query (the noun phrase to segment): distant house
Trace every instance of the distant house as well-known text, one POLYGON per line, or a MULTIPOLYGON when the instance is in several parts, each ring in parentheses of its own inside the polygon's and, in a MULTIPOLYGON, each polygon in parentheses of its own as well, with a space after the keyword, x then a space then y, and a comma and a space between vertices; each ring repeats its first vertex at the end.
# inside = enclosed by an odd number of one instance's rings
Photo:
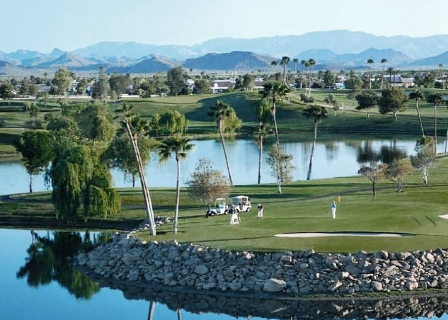
POLYGON ((256 78, 254 81, 254 85, 253 89, 255 90, 259 90, 264 89, 264 79, 262 78, 256 78))
POLYGON ((211 89, 213 93, 219 93, 226 92, 235 85, 236 81, 232 79, 226 79, 222 80, 212 80, 210 89, 211 89))
POLYGON ((343 90, 345 89, 345 84, 341 82, 338 82, 334 84, 334 88, 336 89, 343 90))
POLYGON ((388 83, 393 87, 400 87, 407 88, 411 87, 415 85, 413 77, 409 78, 402 77, 401 75, 384 75, 384 80, 388 83))

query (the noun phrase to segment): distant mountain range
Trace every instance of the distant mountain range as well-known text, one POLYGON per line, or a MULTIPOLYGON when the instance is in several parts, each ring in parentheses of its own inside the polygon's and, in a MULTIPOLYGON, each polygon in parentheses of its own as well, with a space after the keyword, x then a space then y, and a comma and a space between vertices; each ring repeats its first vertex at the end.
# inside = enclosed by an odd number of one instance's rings
POLYGON ((313 32, 298 36, 283 36, 248 39, 219 38, 192 46, 166 45, 161 46, 131 42, 103 42, 69 52, 55 49, 49 54, 26 50, 18 50, 8 54, 0 51, 0 74, 20 75, 34 73, 53 72, 64 65, 75 72, 97 72, 100 66, 104 66, 107 72, 134 73, 151 73, 168 70, 173 67, 180 65, 187 69, 225 71, 236 71, 273 70, 271 62, 287 55, 292 59, 288 70, 301 70, 301 64, 292 66, 294 57, 300 61, 312 58, 317 62, 313 70, 366 69, 370 67, 376 69, 382 69, 381 59, 387 59, 387 65, 396 69, 417 68, 437 68, 441 64, 448 66, 448 35, 444 35, 416 38, 402 36, 380 37, 368 33, 340 30, 338 31, 313 32), (367 59, 373 59, 375 64, 368 66, 366 63, 367 59))

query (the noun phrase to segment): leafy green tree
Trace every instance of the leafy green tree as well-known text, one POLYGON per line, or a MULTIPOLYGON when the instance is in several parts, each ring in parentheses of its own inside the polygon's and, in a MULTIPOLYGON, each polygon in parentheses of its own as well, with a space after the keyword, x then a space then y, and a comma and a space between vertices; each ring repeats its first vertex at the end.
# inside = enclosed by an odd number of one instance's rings
POLYGON ((281 184, 286 183, 291 182, 293 177, 292 174, 295 168, 291 162, 294 157, 290 154, 286 154, 280 147, 279 149, 277 145, 273 145, 268 151, 268 156, 266 160, 268 164, 271 168, 271 174, 277 181, 277 192, 281 194, 281 184))
POLYGON ((80 213, 81 208, 85 219, 91 216, 101 216, 104 218, 119 211, 119 197, 116 191, 112 187, 112 179, 110 173, 105 165, 99 162, 99 157, 97 152, 92 148, 85 146, 79 145, 72 148, 58 149, 54 150, 55 154, 52 164, 48 172, 48 177, 51 182, 52 188, 52 201, 56 209, 57 214, 62 216, 69 221, 73 221, 80 213))
POLYGON ((196 167, 190 178, 187 182, 189 195, 194 199, 199 200, 206 211, 208 207, 216 198, 227 198, 230 192, 231 187, 228 178, 223 175, 221 171, 212 169, 212 162, 207 158, 200 158, 196 167))
POLYGON ((122 114, 122 123, 124 128, 127 133, 132 146, 133 152, 137 163, 142 190, 145 202, 145 207, 150 227, 150 234, 154 236, 156 235, 156 231, 154 215, 149 189, 147 185, 144 171, 144 167, 142 159, 138 145, 138 137, 142 134, 146 134, 149 129, 149 125, 146 121, 142 121, 139 117, 132 112, 132 106, 123 103, 122 107, 116 111, 122 114))
POLYGON ((8 100, 8 104, 10 105, 10 99, 14 98, 14 88, 12 84, 7 82, 0 84, 0 98, 2 98, 4 100, 8 100))
POLYGON ((337 112, 340 108, 339 102, 338 102, 333 94, 329 94, 324 98, 324 102, 332 106, 334 112, 335 117, 337 114, 337 112))
POLYGON ((366 110, 366 118, 369 118, 371 108, 378 104, 379 97, 378 96, 376 92, 372 91, 363 91, 359 93, 355 96, 355 97, 358 103, 356 110, 366 110))
POLYGON ((94 83, 92 87, 92 98, 97 99, 103 102, 106 101, 110 90, 110 87, 109 82, 106 75, 105 76, 105 71, 103 66, 102 65, 99 69, 99 73, 98 78, 94 83))
POLYGON ((84 78, 83 78, 79 80, 77 85, 76 88, 76 94, 79 95, 84 95, 86 92, 87 86, 88 84, 86 79, 84 78))
POLYGON ((109 81, 110 90, 115 92, 119 98, 121 94, 125 93, 127 86, 131 84, 131 80, 129 74, 127 75, 118 74, 116 71, 114 74, 110 76, 109 81))
POLYGON ((54 76, 53 81, 52 81, 57 90, 57 93, 60 94, 65 95, 67 92, 70 86, 72 80, 70 71, 69 71, 67 67, 62 67, 57 71, 56 71, 54 76))
POLYGON ((14 142, 14 147, 22 156, 22 160, 29 176, 29 192, 33 193, 33 175, 36 175, 42 172, 48 167, 53 155, 49 142, 49 134, 44 131, 27 131, 22 134, 20 139, 14 142))
POLYGON ((176 190, 176 200, 174 217, 173 226, 173 233, 177 235, 178 229, 179 206, 180 194, 180 179, 181 171, 180 160, 187 157, 188 152, 192 149, 194 145, 190 143, 190 140, 186 138, 179 136, 174 137, 169 137, 163 140, 159 146, 159 152, 160 162, 166 162, 171 156, 173 152, 176 160, 177 167, 176 190))
POLYGON ((370 165, 371 166, 362 165, 360 169, 358 170, 358 174, 360 174, 364 176, 369 179, 369 180, 372 184, 372 192, 373 196, 376 196, 376 187, 378 183, 384 180, 387 168, 387 164, 379 163, 381 162, 372 161, 370 165))
POLYGON ((186 81, 184 75, 184 71, 182 67, 180 66, 176 66, 178 67, 171 68, 167 73, 167 84, 169 88, 170 92, 171 95, 175 95, 176 96, 184 91, 186 86, 186 81))
POLYGON ((229 121, 230 119, 230 124, 236 120, 237 123, 238 119, 234 110, 230 105, 218 100, 215 105, 211 107, 207 115, 213 119, 215 124, 218 128, 218 132, 220 136, 228 172, 230 184, 233 186, 233 183, 230 166, 228 159, 224 136, 224 131, 231 126, 229 126, 229 121))
POLYGON ((181 134, 185 133, 188 127, 188 122, 184 114, 181 114, 179 111, 176 110, 172 111, 168 111, 160 115, 154 115, 151 122, 151 126, 154 126, 154 128, 157 128, 157 132, 164 135, 181 134))
POLYGON ((326 70, 323 75, 323 81, 325 86, 332 86, 334 85, 336 81, 336 77, 335 76, 330 70, 326 70))
POLYGON ((307 180, 311 180, 311 174, 314 155, 314 151, 317 139, 318 125, 323 119, 327 118, 327 108, 322 106, 316 105, 309 105, 308 107, 304 109, 303 114, 306 118, 313 118, 314 122, 314 137, 313 142, 310 159, 308 172, 307 176, 307 180))
POLYGON ((409 99, 404 90, 405 89, 393 87, 391 88, 382 90, 382 94, 378 101, 379 108, 379 112, 382 114, 392 113, 395 121, 398 121, 397 113, 404 111, 406 107, 406 103, 407 103, 409 99))
POLYGON ((246 73, 243 77, 242 84, 243 88, 247 91, 252 91, 255 84, 255 80, 253 75, 246 73))
POLYGON ((410 157, 412 165, 417 169, 421 171, 424 184, 428 183, 429 170, 435 160, 436 154, 434 144, 434 139, 431 137, 423 137, 418 139, 416 143, 415 150, 418 155, 410 157))
POLYGON ((83 136, 92 141, 93 141, 94 146, 96 141, 110 141, 114 137, 115 133, 115 125, 112 116, 108 113, 108 109, 106 106, 97 104, 90 104, 82 110, 77 117, 78 121, 78 125, 80 129, 83 136))
POLYGON ((209 81, 205 79, 198 79, 196 80, 195 81, 195 85, 193 91, 193 93, 198 94, 208 94, 212 93, 212 92, 209 81))
POLYGON ((415 90, 409 94, 409 98, 416 101, 416 110, 418 115, 419 121, 420 126, 422 134, 422 137, 425 137, 424 129, 423 126, 420 112, 419 107, 419 101, 423 99, 424 99, 424 97, 423 93, 419 90, 415 90))
POLYGON ((437 155, 437 106, 445 103, 445 101, 442 94, 440 93, 435 93, 428 95, 426 99, 427 102, 433 104, 434 108, 434 146, 435 152, 437 155))
POLYGON ((409 159, 402 159, 400 160, 396 160, 391 163, 386 170, 386 176, 393 181, 396 182, 397 190, 398 192, 402 192, 403 188, 403 183, 406 176, 414 170, 414 168, 411 163, 409 159))

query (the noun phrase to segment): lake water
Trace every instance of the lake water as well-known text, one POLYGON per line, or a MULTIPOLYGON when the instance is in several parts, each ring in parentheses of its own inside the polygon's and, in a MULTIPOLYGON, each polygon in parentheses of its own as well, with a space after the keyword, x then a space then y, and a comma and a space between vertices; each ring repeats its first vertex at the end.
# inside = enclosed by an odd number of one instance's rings
POLYGON ((113 289, 99 285, 72 268, 65 258, 69 252, 76 252, 82 244, 90 243, 101 238, 99 234, 90 234, 87 242, 86 233, 70 232, 71 233, 39 231, 32 237, 30 230, 0 229, 0 311, 1 319, 19 320, 24 319, 42 320, 55 319, 75 320, 147 319, 158 320, 174 319, 193 320, 223 320, 239 318, 250 319, 312 319, 316 320, 337 319, 426 319, 435 318, 448 320, 448 296, 426 297, 389 298, 357 301, 353 299, 339 300, 297 300, 257 299, 241 296, 237 297, 225 292, 220 295, 206 295, 202 293, 190 293, 186 294, 160 290, 126 287, 113 289))
MULTIPOLYGON (((311 178, 316 179, 356 175, 360 167, 358 160, 359 150, 368 146, 377 153, 383 148, 393 148, 400 150, 409 155, 414 153, 415 140, 384 140, 367 141, 361 140, 344 141, 336 140, 323 143, 318 141, 315 150, 313 168, 311 178)), ((234 140, 226 143, 234 185, 256 184, 258 173, 258 148, 255 142, 251 140, 234 140)), ((181 161, 181 180, 183 187, 195 168, 199 159, 205 157, 211 159, 214 169, 219 170, 227 177, 227 172, 221 144, 218 140, 191 141, 195 146, 186 159, 181 161)), ((0 194, 21 193, 28 192, 29 176, 20 162, 0 163, 0 194)), ((176 165, 173 156, 166 164, 159 164, 157 156, 153 155, 150 163, 146 168, 147 183, 151 187, 176 187, 176 165)), ((312 144, 311 142, 290 142, 282 144, 285 151, 293 156, 293 163, 296 168, 293 173, 294 180, 306 180, 312 144)), ((114 185, 118 187, 132 187, 131 181, 125 179, 123 173, 118 170, 112 170, 114 185)), ((264 160, 262 166, 262 183, 274 183, 275 179, 270 175, 271 169, 264 160)), ((46 190, 43 175, 34 177, 33 190, 38 191, 46 190)), ((265 161, 269 145, 265 145, 263 155, 265 161)), ((437 150, 443 150, 443 143, 441 143, 437 150)), ((139 180, 135 185, 139 187, 139 180)))

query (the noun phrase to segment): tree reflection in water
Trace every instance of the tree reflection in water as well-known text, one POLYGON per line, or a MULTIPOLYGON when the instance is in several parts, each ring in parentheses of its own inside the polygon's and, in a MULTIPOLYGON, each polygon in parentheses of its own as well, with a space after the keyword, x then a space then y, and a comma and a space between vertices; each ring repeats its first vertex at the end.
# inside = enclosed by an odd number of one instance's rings
POLYGON ((391 164, 395 160, 399 160, 407 157, 406 151, 396 145, 396 140, 389 146, 381 146, 379 151, 375 151, 369 140, 368 140, 363 144, 359 145, 357 148, 357 162, 361 164, 371 164, 375 162, 381 161, 383 163, 391 164))
MULTIPOLYGON (((242 295, 236 295, 230 292, 220 292, 207 295, 203 293, 166 291, 166 288, 158 288, 131 287, 127 285, 120 286, 116 283, 112 286, 122 290, 126 299, 132 300, 137 299, 150 301, 148 319, 153 320, 158 311, 154 310, 156 302, 164 304, 171 310, 176 312, 179 320, 181 316, 180 310, 196 314, 212 313, 217 314, 223 314, 238 318, 241 317, 246 318, 257 317, 269 319, 299 319, 316 320, 339 319, 355 320, 362 319, 402 319, 407 318, 411 319, 441 317, 448 312, 448 294, 431 294, 427 292, 423 295, 410 296, 372 297, 340 296, 313 298, 300 297, 296 298, 282 299, 278 297, 266 295, 255 298, 242 295)), ((204 319, 208 319, 205 314, 204 319)))
POLYGON ((104 233, 95 234, 92 241, 90 232, 86 231, 83 236, 78 232, 47 232, 45 236, 41 236, 36 231, 31 231, 31 244, 27 251, 28 255, 25 265, 21 267, 17 274, 17 278, 26 278, 29 286, 34 287, 38 287, 42 285, 47 285, 54 281, 58 282, 61 286, 68 289, 68 291, 78 299, 90 299, 94 294, 100 290, 100 286, 75 268, 73 268, 68 258, 73 257, 80 250, 90 250, 95 244, 107 242, 111 235, 104 233))

